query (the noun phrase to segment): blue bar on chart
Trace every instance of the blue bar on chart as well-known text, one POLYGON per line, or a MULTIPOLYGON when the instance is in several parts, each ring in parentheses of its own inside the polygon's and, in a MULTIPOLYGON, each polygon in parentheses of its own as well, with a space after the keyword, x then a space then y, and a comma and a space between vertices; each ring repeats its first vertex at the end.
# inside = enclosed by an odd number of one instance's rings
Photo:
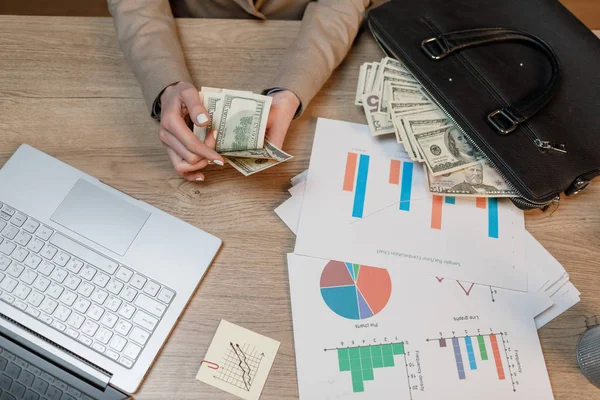
POLYGON ((456 202, 456 198, 452 196, 446 196, 445 199, 445 203, 448 204, 455 204, 456 202))
POLYGON ((400 202, 399 209, 403 211, 410 211, 410 203, 412 187, 413 169, 413 162, 402 162, 402 178, 401 185, 400 202))
POLYGON ((362 218, 363 216, 364 207, 366 195, 366 189, 368 176, 370 157, 369 155, 361 154, 359 160, 358 172, 356 181, 354 201, 352 216, 356 218, 362 218))
POLYGON ((488 236, 491 238, 499 238, 499 224, 498 217, 499 219, 498 210, 498 199, 494 198, 488 198, 488 236))
POLYGON ((471 370, 476 370, 477 366, 474 352, 471 337, 467 336, 466 338, 465 336, 465 344, 467 349, 467 353, 471 370))
POLYGON ((465 373, 461 352, 458 339, 456 338, 452 338, 453 347, 456 361, 459 379, 461 379, 461 380, 466 378, 465 373))

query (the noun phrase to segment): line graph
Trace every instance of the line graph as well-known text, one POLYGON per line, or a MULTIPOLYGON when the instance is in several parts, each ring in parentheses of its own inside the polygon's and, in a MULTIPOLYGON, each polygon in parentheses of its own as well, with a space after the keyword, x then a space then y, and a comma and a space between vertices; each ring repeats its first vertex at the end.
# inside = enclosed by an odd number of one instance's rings
MULTIPOLYGON (((463 285, 463 283, 457 280, 455 280, 458 284, 459 286, 465 294, 467 296, 469 296, 471 292, 475 285, 474 283, 465 283, 465 285, 463 285)), ((436 277, 437 281, 440 283, 442 283, 445 279, 446 278, 442 278, 436 277)))
POLYGON ((223 361, 220 368, 216 374, 215 378, 235 386, 238 388, 250 392, 256 374, 264 357, 264 353, 259 354, 255 347, 246 343, 241 346, 237 343, 229 342, 229 346, 223 356, 223 361))

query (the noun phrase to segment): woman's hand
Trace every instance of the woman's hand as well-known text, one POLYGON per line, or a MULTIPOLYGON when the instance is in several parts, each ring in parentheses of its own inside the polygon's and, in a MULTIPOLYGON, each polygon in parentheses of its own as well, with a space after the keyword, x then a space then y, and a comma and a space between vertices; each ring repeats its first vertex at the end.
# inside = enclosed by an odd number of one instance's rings
POLYGON ((300 104, 300 101, 294 93, 288 90, 284 90, 273 93, 270 95, 273 99, 267 123, 266 132, 266 139, 278 148, 282 148, 289 127, 297 111, 300 104))
POLYGON ((208 113, 201 103, 197 89, 190 82, 180 82, 166 88, 161 96, 161 121, 158 136, 166 150, 176 172, 189 181, 204 181, 205 177, 201 170, 211 163, 223 166, 225 160, 214 150, 216 141, 213 132, 208 133, 204 143, 198 139, 188 127, 184 118, 189 114, 190 118, 194 124, 200 127, 206 126, 209 122, 208 113))

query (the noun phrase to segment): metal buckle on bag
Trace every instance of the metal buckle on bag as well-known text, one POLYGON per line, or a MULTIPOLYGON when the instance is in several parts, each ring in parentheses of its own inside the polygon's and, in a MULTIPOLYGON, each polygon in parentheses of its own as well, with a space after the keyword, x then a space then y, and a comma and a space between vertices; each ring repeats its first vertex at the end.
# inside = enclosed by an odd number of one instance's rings
POLYGON ((569 189, 567 195, 571 196, 574 195, 579 194, 588 188, 591 182, 590 180, 582 178, 577 178, 573 183, 569 189))
POLYGON ((431 58, 435 60, 441 59, 445 57, 449 54, 448 50, 443 47, 441 40, 437 37, 433 37, 425 40, 420 44, 424 52, 431 58), (435 45, 436 49, 431 49, 431 45, 435 45), (434 50, 438 50, 438 53, 434 52, 434 50))
POLYGON ((512 132, 516 129, 519 122, 515 118, 508 110, 504 109, 499 109, 489 114, 488 117, 489 122, 498 130, 500 134, 507 134, 512 132))

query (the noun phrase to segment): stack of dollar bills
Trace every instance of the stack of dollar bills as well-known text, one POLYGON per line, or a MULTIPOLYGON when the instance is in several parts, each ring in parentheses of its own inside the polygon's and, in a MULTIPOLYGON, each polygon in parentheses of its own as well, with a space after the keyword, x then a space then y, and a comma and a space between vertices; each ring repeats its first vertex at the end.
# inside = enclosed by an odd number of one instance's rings
POLYGON ((426 163, 429 190, 433 193, 450 196, 511 197, 517 196, 515 191, 464 134, 435 103, 421 85, 402 63, 394 59, 387 57, 378 62, 365 63, 361 66, 356 91, 355 104, 363 107, 372 136, 395 134, 397 141, 402 145, 413 161, 426 163))
POLYGON ((233 167, 244 175, 248 176, 272 167, 294 157, 265 140, 266 127, 272 99, 271 97, 255 94, 251 92, 243 91, 202 87, 200 93, 200 98, 209 114, 209 125, 202 128, 194 126, 194 133, 203 142, 207 134, 214 134, 216 138, 216 151, 224 157, 233 167))

